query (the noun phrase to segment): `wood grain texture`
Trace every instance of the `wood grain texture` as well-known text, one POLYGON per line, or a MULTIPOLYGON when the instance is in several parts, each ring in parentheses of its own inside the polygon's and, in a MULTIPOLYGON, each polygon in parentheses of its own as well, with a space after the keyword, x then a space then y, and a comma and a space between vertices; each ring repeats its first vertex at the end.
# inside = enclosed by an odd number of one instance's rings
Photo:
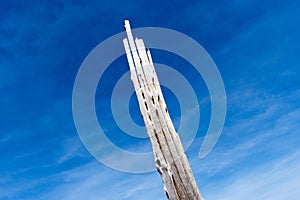
POLYGON ((129 21, 125 20, 125 28, 128 36, 123 41, 131 73, 131 79, 133 83, 139 104, 140 109, 147 131, 150 140, 152 145, 156 167, 162 178, 164 184, 164 188, 167 198, 173 200, 201 200, 203 199, 198 188, 178 134, 176 132, 167 109, 166 105, 154 67, 150 51, 145 49, 145 46, 143 40, 138 38, 134 39, 131 32, 129 21))

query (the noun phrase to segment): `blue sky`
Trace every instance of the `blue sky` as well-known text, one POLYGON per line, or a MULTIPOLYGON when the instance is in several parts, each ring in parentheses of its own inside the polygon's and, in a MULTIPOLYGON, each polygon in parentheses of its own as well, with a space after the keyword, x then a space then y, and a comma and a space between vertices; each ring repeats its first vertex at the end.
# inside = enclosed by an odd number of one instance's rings
MULTIPOLYGON (((83 60, 94 47, 109 37, 123 30, 123 19, 130 19, 133 27, 164 27, 179 31, 193 38, 203 46, 214 60, 223 78, 227 96, 227 117, 221 137, 212 152, 206 158, 199 160, 198 154, 210 117, 210 103, 208 93, 202 80, 187 69, 184 74, 201 86, 196 89, 201 111, 200 127, 195 140, 187 152, 197 183, 205 199, 239 200, 244 199, 284 199, 295 200, 299 198, 300 170, 300 100, 300 62, 299 57, 300 43, 300 4, 296 1, 190 1, 186 3, 179 1, 132 1, 128 2, 114 1, 55 1, 9 1, 0 3, 0 88, 1 94, 0 159, 0 199, 160 199, 164 199, 163 185, 158 173, 134 174, 120 172, 106 167, 90 155, 79 139, 72 117, 72 91, 76 74, 83 60)), ((110 111, 106 109, 104 123, 111 131, 111 139, 124 148, 132 149, 139 140, 125 135, 117 129, 113 121, 109 121, 110 111)), ((172 118, 175 122, 180 115, 174 95, 166 90, 166 98, 172 118)), ((176 67, 176 63, 170 55, 154 51, 152 56, 155 61, 176 67)), ((125 56, 119 58, 120 71, 107 71, 117 78, 128 70, 125 56)), ((97 90, 96 100, 100 102, 109 97, 111 86, 97 90)), ((146 139, 140 140, 139 151, 151 148, 146 139)), ((103 108, 96 103, 97 114, 103 112, 103 108)), ((131 105, 133 109, 137 102, 133 99, 131 105)), ((133 117, 139 123, 139 118, 132 113, 133 117)), ((113 64, 111 69, 116 69, 113 64)))

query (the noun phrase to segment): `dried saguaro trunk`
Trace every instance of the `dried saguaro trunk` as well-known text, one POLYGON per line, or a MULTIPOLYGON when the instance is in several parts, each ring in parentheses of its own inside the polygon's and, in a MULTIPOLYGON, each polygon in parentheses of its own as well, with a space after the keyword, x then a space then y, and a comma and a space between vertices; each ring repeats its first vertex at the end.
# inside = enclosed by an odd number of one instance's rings
POLYGON ((131 31, 130 25, 128 20, 125 20, 125 26, 127 37, 123 39, 123 41, 131 74, 131 79, 133 83, 147 132, 151 142, 157 169, 161 176, 164 184, 164 188, 167 198, 173 200, 201 200, 203 199, 199 191, 179 137, 175 130, 167 109, 166 105, 155 70, 150 52, 151 51, 145 49, 144 43, 142 39, 134 38, 131 31))

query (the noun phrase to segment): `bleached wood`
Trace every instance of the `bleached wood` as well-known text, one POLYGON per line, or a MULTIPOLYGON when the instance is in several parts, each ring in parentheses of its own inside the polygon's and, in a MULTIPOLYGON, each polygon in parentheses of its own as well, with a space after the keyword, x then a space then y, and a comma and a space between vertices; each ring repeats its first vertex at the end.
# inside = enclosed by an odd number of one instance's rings
POLYGON ((135 89, 141 112, 153 150, 156 167, 162 178, 164 185, 164 189, 168 198, 172 200, 203 200, 193 175, 182 145, 179 136, 176 132, 168 111, 155 70, 150 51, 146 49, 143 40, 137 38, 134 40, 128 20, 125 20, 125 26, 127 37, 123 41, 131 73, 131 79, 135 89))

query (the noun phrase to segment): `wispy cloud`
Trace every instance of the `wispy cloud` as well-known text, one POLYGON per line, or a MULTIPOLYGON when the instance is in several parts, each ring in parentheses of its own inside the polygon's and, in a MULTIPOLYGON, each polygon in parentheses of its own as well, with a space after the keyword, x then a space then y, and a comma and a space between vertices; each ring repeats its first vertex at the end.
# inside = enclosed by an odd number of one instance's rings
MULTIPOLYGON (((255 109, 256 113, 243 118, 239 117, 226 125, 218 143, 215 148, 209 156, 199 162, 197 157, 193 158, 193 162, 200 164, 195 170, 198 173, 208 174, 211 176, 221 171, 229 168, 241 162, 244 162, 249 156, 254 155, 268 151, 275 151, 281 155, 289 151, 297 145, 294 142, 297 137, 298 128, 297 128, 300 121, 300 109, 295 108, 293 104, 288 103, 299 98, 299 92, 295 91, 292 95, 279 97, 264 97, 263 99, 257 100, 257 106, 250 109, 255 109), (283 140, 291 145, 286 151, 278 146, 283 140), (265 106, 269 104, 269 108, 265 106)), ((237 93, 238 97, 231 99, 235 105, 242 104, 237 102, 243 102, 244 96, 237 93)), ((198 148, 203 138, 200 137, 195 140, 193 148, 198 148)), ((258 93, 253 93, 247 98, 254 98, 261 95, 258 93)))
POLYGON ((298 151, 293 154, 272 161, 272 162, 243 171, 235 174, 235 175, 231 180, 226 182, 219 185, 215 184, 212 188, 209 188, 207 194, 207 198, 212 199, 228 200, 253 199, 261 200, 270 199, 289 199, 294 200, 298 199, 300 193, 298 189, 300 178, 300 159, 299 161, 300 152, 298 151), (212 192, 217 189, 218 193, 212 192))
MULTIPOLYGON (((299 99, 299 91, 295 91, 294 94, 274 97, 270 96, 259 100, 265 103, 257 103, 256 108, 259 112, 255 115, 247 116, 243 120, 239 117, 226 126, 219 142, 209 156, 201 160, 191 153, 191 164, 197 179, 201 184, 204 195, 207 199, 246 199, 250 198, 257 199, 271 199, 277 197, 277 199, 297 199, 300 193, 296 190, 297 180, 299 183, 300 175, 298 172, 300 167, 300 151, 297 150, 300 141, 299 136, 300 109, 291 104, 295 99, 299 99), (269 108, 265 109, 266 102, 269 102, 269 108), (225 175, 226 179, 220 178, 225 175), (263 125, 267 122, 267 126, 263 125), (277 191, 281 191, 279 195, 277 191), (215 193, 216 190, 220 192, 215 193)), ((243 95, 238 95, 237 101, 244 99, 243 95)), ((248 98, 258 95, 260 93, 252 93, 248 98)), ((199 143, 203 140, 198 137, 195 143, 199 143)))
POLYGON ((61 156, 58 158, 57 163, 58 165, 61 164, 66 161, 72 158, 79 156, 83 156, 82 149, 82 144, 77 136, 76 136, 72 138, 69 138, 63 141, 61 145, 62 145, 61 156))
POLYGON ((129 175, 125 173, 121 173, 104 167, 100 164, 96 162, 92 162, 88 164, 69 171, 60 173, 50 178, 51 179, 65 180, 55 185, 52 190, 47 193, 41 194, 38 199, 50 200, 54 197, 67 200, 72 199, 113 199, 139 199, 138 197, 143 195, 143 199, 161 199, 164 194, 160 194, 160 188, 162 184, 158 175, 153 176, 153 174, 137 175, 129 175), (152 191, 151 193, 147 192, 150 190, 152 191), (143 194, 147 193, 146 196, 143 194))

